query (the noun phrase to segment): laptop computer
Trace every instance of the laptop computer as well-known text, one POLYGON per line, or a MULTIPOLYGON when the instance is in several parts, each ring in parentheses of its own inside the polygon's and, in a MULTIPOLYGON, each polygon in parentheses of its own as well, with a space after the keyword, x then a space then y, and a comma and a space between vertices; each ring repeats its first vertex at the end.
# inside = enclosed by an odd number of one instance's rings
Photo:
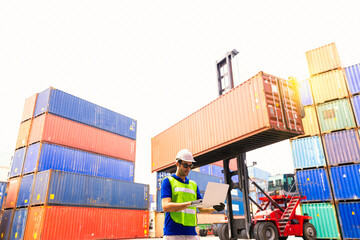
POLYGON ((218 205, 225 202, 226 196, 229 188, 229 184, 224 184, 212 182, 208 182, 204 196, 203 195, 203 200, 201 204, 198 204, 190 205, 190 207, 205 208, 209 208, 215 206, 213 205, 218 205))

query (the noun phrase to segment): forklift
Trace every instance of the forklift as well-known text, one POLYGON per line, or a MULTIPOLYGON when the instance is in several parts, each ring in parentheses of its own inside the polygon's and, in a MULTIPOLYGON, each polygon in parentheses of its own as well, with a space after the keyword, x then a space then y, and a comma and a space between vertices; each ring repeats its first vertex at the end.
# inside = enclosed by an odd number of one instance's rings
MULTIPOLYGON (((263 201, 259 204, 249 196, 249 181, 246 158, 246 152, 240 154, 236 157, 237 171, 231 171, 229 167, 230 159, 223 159, 223 169, 225 183, 230 185, 227 195, 227 200, 226 204, 227 210, 227 222, 220 225, 216 230, 217 234, 221 240, 239 239, 274 240, 278 239, 284 240, 291 235, 302 237, 306 240, 312 240, 316 239, 316 231, 313 225, 309 221, 313 218, 306 215, 297 215, 295 211, 301 200, 307 197, 301 196, 298 192, 289 190, 288 175, 285 181, 277 186, 280 189, 275 189, 268 195, 256 182, 251 182, 264 196, 259 200, 263 201), (231 189, 239 189, 243 194, 244 216, 240 218, 238 217, 234 218, 232 207, 231 189), (252 215, 250 211, 250 201, 254 203, 258 208, 257 212, 252 215), (232 182, 232 176, 238 175, 239 182, 232 182)), ((234 85, 232 63, 233 58, 240 52, 235 49, 226 53, 224 58, 216 62, 218 89, 219 96, 232 89, 234 85)), ((296 186, 293 174, 290 186, 296 186)))

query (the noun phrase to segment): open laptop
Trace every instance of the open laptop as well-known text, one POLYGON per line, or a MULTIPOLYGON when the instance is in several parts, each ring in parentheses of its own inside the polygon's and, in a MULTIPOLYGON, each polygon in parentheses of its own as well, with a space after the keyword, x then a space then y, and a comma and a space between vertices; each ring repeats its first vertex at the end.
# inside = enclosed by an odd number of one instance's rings
POLYGON ((190 205, 190 207, 205 208, 213 207, 214 205, 218 205, 225 202, 226 196, 229 188, 229 184, 224 184, 212 182, 208 182, 205 193, 203 197, 203 200, 201 204, 190 205))

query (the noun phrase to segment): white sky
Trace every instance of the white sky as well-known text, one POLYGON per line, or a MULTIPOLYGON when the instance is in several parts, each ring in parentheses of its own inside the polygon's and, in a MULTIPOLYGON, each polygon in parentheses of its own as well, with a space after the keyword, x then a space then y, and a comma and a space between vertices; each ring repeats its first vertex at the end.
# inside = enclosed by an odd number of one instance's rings
MULTIPOLYGON (((240 52, 235 62, 237 83, 247 80, 261 70, 280 77, 296 76, 299 80, 309 77, 305 55, 306 51, 335 41, 344 66, 360 63, 360 1, 294 1, 288 0, 238 1, 148 1, 77 1, 71 0, 47 1, 0 1, 0 107, 1 111, 0 126, 0 151, 13 153, 15 145, 25 98, 52 86, 138 120, 135 182, 150 183, 154 194, 155 177, 150 174, 150 138, 197 110, 217 97, 215 62, 226 52, 235 48, 240 52)), ((285 141, 247 154, 249 162, 257 161, 260 168, 275 173, 292 171, 293 167, 289 142, 285 141)))

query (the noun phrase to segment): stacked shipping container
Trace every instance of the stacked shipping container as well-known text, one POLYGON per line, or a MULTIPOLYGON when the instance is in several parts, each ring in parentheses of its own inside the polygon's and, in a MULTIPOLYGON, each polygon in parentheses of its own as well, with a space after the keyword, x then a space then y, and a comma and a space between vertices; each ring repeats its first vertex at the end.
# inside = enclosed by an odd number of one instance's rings
POLYGON ((127 117, 53 88, 50 88, 31 97, 26 100, 16 146, 4 207, 4 211, 0 227, 0 239, 104 239, 148 237, 148 225, 149 185, 134 183, 134 169, 136 138, 136 121, 127 117), (127 220, 131 217, 132 221, 127 220))
POLYGON ((301 204, 302 212, 314 217, 312 222, 317 230, 318 238, 329 239, 359 239, 360 235, 358 218, 360 190, 360 150, 358 124, 357 105, 357 98, 360 91, 359 85, 360 79, 359 64, 343 69, 334 43, 306 52, 311 77, 310 80, 301 82, 300 94, 307 115, 303 120, 305 135, 291 141, 294 162, 300 193, 308 198, 301 204))

